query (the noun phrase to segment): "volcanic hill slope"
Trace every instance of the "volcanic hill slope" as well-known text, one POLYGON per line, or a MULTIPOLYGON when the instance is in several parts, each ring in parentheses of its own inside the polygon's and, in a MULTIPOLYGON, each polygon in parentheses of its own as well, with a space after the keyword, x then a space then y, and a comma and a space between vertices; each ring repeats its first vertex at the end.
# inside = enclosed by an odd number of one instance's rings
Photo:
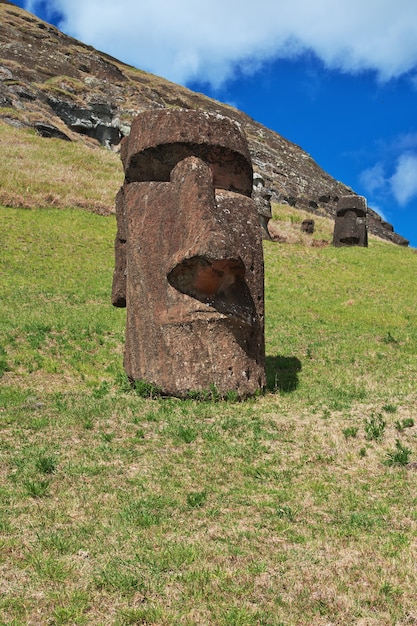
MULTIPOLYGON (((34 128, 44 137, 58 137, 75 142, 80 141, 94 149, 102 145, 116 150, 122 137, 129 133, 132 117, 144 110, 159 108, 181 108, 198 109, 227 116, 240 122, 248 139, 254 168, 263 178, 267 187, 271 188, 273 201, 285 203, 321 216, 334 217, 338 197, 355 192, 343 184, 335 180, 316 164, 313 159, 298 146, 258 123, 245 114, 234 108, 156 76, 127 65, 64 34, 56 28, 6 0, 0 0, 0 120, 17 128, 34 128)), ((383 221, 374 211, 370 210, 369 221, 369 232, 400 245, 408 245, 408 241, 394 232, 391 225, 383 221)))

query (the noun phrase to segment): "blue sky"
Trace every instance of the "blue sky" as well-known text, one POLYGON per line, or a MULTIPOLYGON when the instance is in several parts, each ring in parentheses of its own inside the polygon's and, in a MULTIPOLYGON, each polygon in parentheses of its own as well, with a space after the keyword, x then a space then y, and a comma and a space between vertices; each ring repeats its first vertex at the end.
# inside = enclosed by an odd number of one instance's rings
POLYGON ((331 175, 367 198, 368 204, 394 226, 395 231, 410 240, 410 245, 417 248, 417 0, 263 0, 174 0, 15 0, 16 4, 57 25, 62 31, 123 61, 233 105, 301 147, 331 175))

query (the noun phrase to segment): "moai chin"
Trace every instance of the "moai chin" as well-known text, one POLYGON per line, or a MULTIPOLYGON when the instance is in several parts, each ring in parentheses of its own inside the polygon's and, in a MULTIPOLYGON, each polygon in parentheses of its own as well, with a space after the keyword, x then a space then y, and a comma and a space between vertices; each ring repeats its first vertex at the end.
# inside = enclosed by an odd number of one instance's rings
POLYGON ((117 224, 112 300, 114 306, 126 306, 127 313, 124 367, 130 380, 144 380, 157 386, 164 394, 185 398, 190 392, 208 390, 214 386, 222 396, 233 390, 242 398, 253 394, 265 386, 264 313, 264 284, 262 238, 256 207, 252 198, 252 167, 246 140, 237 124, 225 117, 187 110, 160 110, 141 113, 132 123, 131 134, 122 142, 121 153, 126 179, 116 198, 117 224))
POLYGON ((333 238, 333 245, 337 247, 348 246, 359 246, 368 247, 367 222, 367 209, 366 200, 363 196, 350 195, 340 197, 337 206, 333 238))

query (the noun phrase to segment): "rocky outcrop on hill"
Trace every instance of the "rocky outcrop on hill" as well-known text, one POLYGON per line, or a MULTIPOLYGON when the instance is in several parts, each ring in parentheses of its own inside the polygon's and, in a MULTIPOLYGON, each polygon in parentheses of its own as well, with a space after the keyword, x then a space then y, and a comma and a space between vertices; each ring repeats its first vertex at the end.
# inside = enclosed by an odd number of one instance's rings
MULTIPOLYGON (((132 118, 141 111, 159 108, 182 108, 200 110, 229 117, 237 121, 245 131, 249 144, 254 170, 260 174, 272 195, 272 201, 283 202, 318 215, 326 215, 334 218, 338 199, 354 191, 330 176, 302 149, 234 108, 153 75, 129 66, 66 35, 53 26, 5 0, 0 0, 0 118, 13 126, 34 128, 43 136, 86 142, 93 148, 101 144, 110 149, 117 149, 122 137, 128 135, 132 118)), ((378 214, 369 210, 369 232, 400 245, 408 245, 408 241, 393 231, 392 226, 381 220, 378 214)))

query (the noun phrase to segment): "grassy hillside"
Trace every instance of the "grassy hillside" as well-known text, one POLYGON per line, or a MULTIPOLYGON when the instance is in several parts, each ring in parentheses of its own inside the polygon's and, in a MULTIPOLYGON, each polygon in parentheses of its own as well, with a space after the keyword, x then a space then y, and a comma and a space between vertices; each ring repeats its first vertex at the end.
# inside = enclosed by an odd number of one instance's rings
POLYGON ((118 189, 123 181, 123 169, 118 154, 98 148, 97 144, 87 139, 85 143, 42 138, 33 130, 15 128, 0 120, 0 204, 13 207, 34 208, 41 206, 62 207, 78 207, 105 214, 114 211, 114 199, 118 189))
MULTIPOLYGON (((416 253, 371 239, 369 249, 316 247, 298 234, 298 217, 285 207, 275 207, 275 215, 292 244, 265 243, 268 393, 243 403, 148 398, 130 389, 121 370, 125 312, 110 306, 115 218, 75 209, 0 209, 1 228, 0 397, 0 543, 2 552, 0 583, 0 624, 22 626, 29 624, 271 626, 379 626, 417 624, 415 593, 417 585, 417 432, 416 393, 417 368, 416 253)), ((330 239, 330 224, 318 221, 317 239, 330 239)))

